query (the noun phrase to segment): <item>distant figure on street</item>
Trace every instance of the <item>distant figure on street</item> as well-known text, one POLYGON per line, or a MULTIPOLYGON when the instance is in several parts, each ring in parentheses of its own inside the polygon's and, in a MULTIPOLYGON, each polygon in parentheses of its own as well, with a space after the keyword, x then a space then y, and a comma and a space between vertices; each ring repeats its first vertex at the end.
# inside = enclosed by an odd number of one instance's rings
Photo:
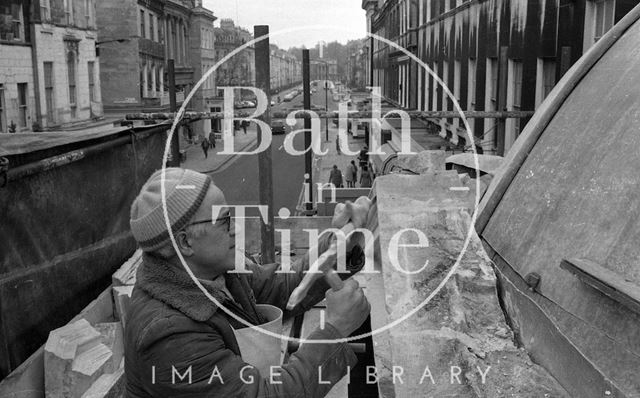
POLYGON ((372 186, 372 177, 367 165, 363 165, 360 178, 360 186, 363 188, 368 188, 372 186))
POLYGON ((368 163, 369 158, 368 151, 368 147, 366 144, 361 150, 358 156, 359 161, 360 165, 361 168, 365 167, 368 163))
POLYGON ((340 141, 339 136, 336 136, 336 151, 338 155, 341 155, 342 153, 340 147, 340 141))
POLYGON ((249 124, 249 122, 245 120, 245 121, 242 122, 241 126, 243 130, 245 135, 247 134, 247 128, 249 124))
POLYGON ((329 183, 333 184, 336 188, 340 188, 343 187, 342 174, 342 172, 338 169, 337 165, 333 165, 333 169, 332 169, 330 174, 329 183))
POLYGON ((201 144, 205 157, 205 159, 208 158, 208 149, 209 151, 210 145, 209 140, 205 137, 203 137, 201 144))
POLYGON ((212 147, 215 148, 216 146, 216 141, 215 132, 211 132, 209 135, 209 141, 212 147))
POLYGON ((347 187, 350 188, 355 188, 355 183, 357 180, 357 167, 355 163, 356 162, 352 160, 350 164, 347 167, 345 178, 347 183, 347 187))

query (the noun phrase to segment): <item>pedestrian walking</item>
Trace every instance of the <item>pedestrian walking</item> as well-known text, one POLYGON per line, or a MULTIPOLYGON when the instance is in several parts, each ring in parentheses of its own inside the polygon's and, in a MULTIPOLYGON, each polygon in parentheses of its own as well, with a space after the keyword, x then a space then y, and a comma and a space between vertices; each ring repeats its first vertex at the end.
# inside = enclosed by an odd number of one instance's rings
POLYGON ((368 152, 368 147, 366 144, 361 150, 358 156, 358 157, 361 169, 362 168, 368 164, 369 157, 368 152))
POLYGON ((372 186, 372 176, 366 164, 362 168, 360 179, 360 186, 363 188, 368 188, 372 186))
MULTIPOLYGON (((328 339, 328 343, 307 345, 291 355, 291 360, 282 366, 282 380, 271 384, 266 372, 251 365, 259 354, 275 353, 274 364, 279 358, 280 342, 272 339, 257 339, 245 331, 271 320, 258 304, 269 304, 285 311, 288 298, 294 287, 300 284, 314 261, 308 253, 286 269, 277 264, 262 267, 252 263, 245 264, 249 275, 228 273, 235 268, 234 224, 224 194, 206 175, 191 170, 168 168, 152 175, 142 188, 131 207, 130 229, 144 254, 138 270, 134 295, 127 313, 127 332, 124 340, 125 374, 123 378, 128 395, 143 397, 197 396, 204 397, 266 397, 323 396, 329 388, 324 383, 336 384, 355 364, 356 358, 351 348, 338 339, 353 334, 367 318, 370 306, 356 280, 347 277, 361 269, 365 261, 364 251, 352 234, 346 241, 346 269, 344 287, 338 291, 329 291, 316 284, 305 297, 304 304, 297 306, 299 313, 326 298, 327 327, 311 330, 311 339, 328 339), (218 377, 194 377, 193 382, 177 382, 168 372, 174 366, 181 368, 205 371, 218 377), (219 308, 208 300, 193 282, 192 277, 201 281, 208 294, 220 300, 219 308), (149 372, 150 363, 158 367, 157 375, 149 372), (166 224, 171 226, 175 239, 172 243, 166 224), (219 214, 211 216, 213 206, 221 209, 219 214), (242 346, 243 341, 251 344, 249 351, 242 346), (241 322, 251 327, 235 329, 241 322), (161 187, 166 187, 166 195, 161 195, 161 187), (175 189, 187 185, 189 189, 175 189)), ((350 221, 355 229, 365 228, 368 213, 360 206, 336 206, 333 219, 334 228, 341 229, 350 221)), ((319 244, 317 255, 322 255, 328 244, 319 244)), ((334 258, 327 263, 327 269, 338 267, 334 258)))
POLYGON ((340 141, 339 136, 336 136, 336 151, 338 155, 342 155, 342 153, 340 147, 340 141))
POLYGON ((216 141, 215 132, 211 132, 209 135, 209 140, 210 144, 214 149, 216 146, 216 141))
POLYGON ((202 149, 204 153, 205 159, 208 158, 208 151, 210 147, 210 145, 209 140, 205 137, 203 137, 201 144, 202 149))
POLYGON ((243 130, 245 135, 247 134, 247 128, 249 124, 249 122, 247 121, 243 121, 241 125, 241 126, 243 130))
POLYGON ((333 167, 330 173, 329 182, 329 183, 333 184, 336 188, 342 188, 343 186, 342 172, 338 169, 337 165, 333 165, 333 167))
POLYGON ((351 160, 351 162, 347 167, 345 178, 347 185, 348 188, 355 188, 355 183, 357 180, 357 167, 354 160, 351 160))

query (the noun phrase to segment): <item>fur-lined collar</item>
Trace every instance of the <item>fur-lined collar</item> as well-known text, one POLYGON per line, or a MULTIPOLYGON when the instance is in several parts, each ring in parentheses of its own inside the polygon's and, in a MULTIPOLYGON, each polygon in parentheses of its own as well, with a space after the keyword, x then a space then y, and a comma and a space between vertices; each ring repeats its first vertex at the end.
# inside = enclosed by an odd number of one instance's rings
MULTIPOLYGON (((211 318, 219 307, 204 294, 186 272, 155 256, 144 254, 142 263, 136 275, 136 284, 152 297, 169 305, 196 321, 203 322, 211 318)), ((225 302, 229 299, 220 289, 216 289, 214 283, 202 283, 206 290, 219 302, 225 302)))

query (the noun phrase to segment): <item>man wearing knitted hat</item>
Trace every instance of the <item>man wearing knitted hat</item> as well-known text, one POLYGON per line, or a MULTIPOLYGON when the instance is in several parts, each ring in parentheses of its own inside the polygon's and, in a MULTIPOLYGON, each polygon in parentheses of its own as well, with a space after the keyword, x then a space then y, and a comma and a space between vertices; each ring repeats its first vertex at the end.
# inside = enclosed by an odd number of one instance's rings
MULTIPOLYGON (((275 375, 262 374, 243 359, 235 333, 245 326, 236 317, 251 325, 258 325, 266 321, 255 305, 261 303, 285 308, 289 295, 302 279, 309 262, 307 255, 292 266, 292 273, 277 273, 278 264, 260 265, 246 264, 249 274, 228 273, 235 268, 235 229, 223 194, 206 175, 189 170, 171 168, 153 173, 132 205, 130 225, 134 237, 144 253, 127 316, 125 343, 125 368, 128 397, 169 397, 173 396, 222 397, 240 396, 246 397, 286 396, 323 397, 357 360, 347 343, 304 344, 275 375), (188 275, 177 251, 198 280, 216 301, 237 316, 233 318, 207 298, 188 275), (171 227, 176 246, 171 243, 167 225, 171 227)), ((327 295, 326 324, 312 333, 307 339, 334 341, 348 336, 362 324, 368 315, 370 307, 358 283, 349 278, 341 290, 332 292, 324 280, 316 282, 303 302, 285 316, 295 315, 308 309, 327 295)), ((367 215, 347 213, 361 211, 347 206, 336 209, 333 227, 340 228, 350 220, 365 220, 367 215)), ((364 263, 362 249, 350 241, 348 245, 347 269, 355 273, 364 263)), ((328 248, 330 237, 325 237, 319 244, 319 254, 328 248)))

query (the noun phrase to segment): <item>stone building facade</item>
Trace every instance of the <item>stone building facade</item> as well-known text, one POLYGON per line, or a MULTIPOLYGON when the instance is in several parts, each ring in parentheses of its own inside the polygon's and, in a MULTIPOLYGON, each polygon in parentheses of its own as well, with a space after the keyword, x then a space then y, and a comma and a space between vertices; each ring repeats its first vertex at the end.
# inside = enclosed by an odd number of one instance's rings
POLYGON ((59 129, 73 124, 90 121, 102 115, 99 68, 96 55, 96 41, 97 37, 94 0, 41 0, 37 1, 11 1, 0 4, 0 132, 10 131, 14 132, 59 129))
POLYGON ((301 83, 302 79, 302 68, 301 63, 296 57, 284 50, 280 49, 275 45, 271 45, 270 60, 270 87, 272 93, 278 93, 283 90, 301 83))
POLYGON ((203 29, 207 29, 209 37, 213 28, 213 13, 202 7, 201 1, 187 0, 107 0, 98 2, 98 19, 100 58, 103 87, 103 96, 105 111, 116 113, 130 111, 134 109, 142 111, 157 111, 168 110, 170 104, 167 74, 169 60, 174 59, 174 73, 177 92, 177 101, 180 105, 202 75, 203 67, 211 64, 214 53, 213 40, 202 35, 203 29))
MULTIPOLYGON (((441 85, 424 69, 400 48, 404 49, 427 65, 439 76, 459 103, 462 110, 495 111, 532 111, 538 108, 551 89, 584 52, 637 4, 638 0, 463 0, 362 0, 362 8, 366 10, 368 31, 396 43, 400 49, 371 38, 368 42, 369 57, 368 61, 369 85, 381 87, 383 95, 401 108, 425 110, 454 110, 453 102, 441 85)), ((486 118, 470 120, 471 131, 467 131, 459 119, 432 120, 439 126, 442 136, 448 137, 453 143, 468 149, 473 135, 478 150, 505 155, 524 127, 528 119, 504 119, 486 118)))
MULTIPOLYGON (((196 79, 195 84, 211 69, 215 66, 216 61, 215 52, 215 41, 214 28, 213 24, 216 19, 212 12, 199 5, 192 10, 189 40, 189 54, 190 64, 194 68, 193 72, 196 79)), ((219 103, 215 81, 215 72, 211 72, 211 75, 205 79, 194 93, 194 95, 189 104, 189 109, 201 112, 215 111, 211 108, 219 107, 219 103)), ((203 120, 191 124, 197 134, 207 136, 211 131, 217 127, 214 120, 203 120)))
POLYGON ((39 94, 38 123, 44 128, 86 121, 99 117, 103 114, 101 97, 99 64, 96 52, 97 34, 95 0, 40 0, 39 12, 34 19, 35 49, 37 64, 37 90, 39 94))
POLYGON ((30 14, 28 5, 21 1, 16 0, 0 4, 0 133, 27 131, 31 130, 34 120, 36 99, 34 89, 32 49, 31 45, 32 41, 29 25, 30 14))
MULTIPOLYGON (((220 65, 217 75, 217 86, 255 86, 255 46, 249 45, 224 63, 220 65)), ((220 27, 215 28, 215 45, 216 59, 221 60, 233 51, 251 41, 253 38, 252 34, 246 29, 235 25, 234 20, 226 18, 220 20, 220 27)))

